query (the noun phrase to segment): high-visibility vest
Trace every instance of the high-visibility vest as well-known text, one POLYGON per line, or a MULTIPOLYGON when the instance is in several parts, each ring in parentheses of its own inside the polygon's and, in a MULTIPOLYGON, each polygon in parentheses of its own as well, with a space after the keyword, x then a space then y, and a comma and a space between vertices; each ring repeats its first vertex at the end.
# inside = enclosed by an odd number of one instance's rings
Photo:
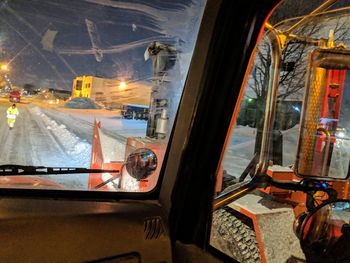
POLYGON ((7 116, 8 118, 12 118, 15 119, 19 114, 19 112, 17 108, 12 108, 12 106, 8 108, 7 111, 7 116))

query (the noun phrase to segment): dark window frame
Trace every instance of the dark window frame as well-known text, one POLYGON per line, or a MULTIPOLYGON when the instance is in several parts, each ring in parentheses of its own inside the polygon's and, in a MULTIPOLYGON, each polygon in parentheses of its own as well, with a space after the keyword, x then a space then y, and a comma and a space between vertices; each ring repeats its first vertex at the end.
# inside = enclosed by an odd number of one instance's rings
MULTIPOLYGON (((253 62, 253 54, 264 29, 264 24, 269 16, 280 0, 264 1, 255 0, 247 1, 241 0, 237 1, 223 0, 220 5, 220 9, 218 14, 212 39, 200 81, 201 96, 197 105, 196 118, 192 120, 190 134, 187 140, 189 144, 185 146, 179 166, 173 193, 171 199, 172 203, 169 216, 171 234, 173 239, 186 243, 195 244, 204 249, 218 251, 209 245, 212 205, 215 190, 216 174, 224 149, 225 142, 233 117, 238 115, 239 107, 235 107, 239 101, 239 96, 245 85, 246 79, 249 73, 249 68, 253 62)), ((194 75, 190 68, 188 80, 194 75)))
POLYGON ((82 90, 83 85, 83 81, 81 80, 76 80, 75 85, 75 90, 80 91, 82 90))

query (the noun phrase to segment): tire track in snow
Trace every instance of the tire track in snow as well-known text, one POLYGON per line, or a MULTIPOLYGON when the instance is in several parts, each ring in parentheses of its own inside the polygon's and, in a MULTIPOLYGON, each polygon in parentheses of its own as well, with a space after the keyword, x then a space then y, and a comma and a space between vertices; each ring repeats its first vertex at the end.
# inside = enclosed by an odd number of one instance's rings
MULTIPOLYGON (((18 104, 18 108, 20 113, 13 129, 9 130, 6 121, 6 111, 7 107, 1 102, 0 109, 0 164, 14 164, 23 165, 46 166, 75 166, 80 163, 68 154, 58 138, 52 132, 52 130, 48 129, 42 117, 34 112, 32 107, 29 105, 18 104)), ((88 174, 74 174, 72 175, 46 175, 41 177, 50 179, 70 189, 87 189, 88 174)), ((91 155, 86 155, 87 164, 91 155)))
MULTIPOLYGON (((32 114, 28 111, 28 106, 19 105, 18 108, 20 113, 16 121, 15 126, 12 130, 9 130, 6 121, 6 115, 0 125, 0 129, 1 137, 0 135, 1 151, 0 162, 3 164, 38 165, 48 165, 46 166, 58 165, 59 161, 66 160, 64 153, 57 144, 50 133, 41 125, 40 120, 33 118, 32 114)), ((6 112, 6 106, 2 109, 6 112)))
POLYGON ((81 140, 79 137, 72 133, 67 129, 65 125, 60 124, 53 120, 41 111, 40 107, 35 107, 31 109, 33 114, 41 118, 42 122, 45 126, 48 131, 52 134, 56 141, 70 158, 71 160, 66 162, 66 166, 70 166, 89 167, 91 155, 91 145, 85 141, 81 140))
MULTIPOLYGON (((1 123, 0 132, 1 130, 1 137, 0 141, 1 145, 1 164, 13 164, 17 163, 25 165, 31 165, 31 160, 30 155, 25 154, 21 153, 22 146, 29 145, 30 149, 30 142, 21 136, 24 131, 24 125, 18 124, 23 118, 18 117, 17 121, 15 124, 15 128, 11 130, 8 129, 5 113, 4 115, 4 119, 1 123)), ((4 108, 4 112, 6 112, 6 108, 4 108)))

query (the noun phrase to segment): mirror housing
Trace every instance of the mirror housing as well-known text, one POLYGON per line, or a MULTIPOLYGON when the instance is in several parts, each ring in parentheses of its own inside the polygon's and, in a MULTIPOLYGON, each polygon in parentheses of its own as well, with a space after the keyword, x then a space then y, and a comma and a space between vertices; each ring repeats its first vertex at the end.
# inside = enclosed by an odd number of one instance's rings
POLYGON ((143 180, 153 174, 157 167, 158 163, 157 157, 155 153, 151 150, 146 148, 139 148, 132 152, 127 158, 126 164, 125 165, 126 169, 130 176, 138 180, 143 180))

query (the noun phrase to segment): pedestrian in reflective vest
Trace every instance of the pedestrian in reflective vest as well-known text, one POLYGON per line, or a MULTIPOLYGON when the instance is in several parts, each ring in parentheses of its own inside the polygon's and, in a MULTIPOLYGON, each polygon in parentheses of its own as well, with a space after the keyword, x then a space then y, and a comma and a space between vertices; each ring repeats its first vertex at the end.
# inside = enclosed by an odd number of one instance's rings
POLYGON ((19 114, 19 112, 16 106, 16 104, 13 104, 12 106, 7 109, 7 123, 9 127, 9 129, 12 129, 14 126, 16 119, 19 114))

